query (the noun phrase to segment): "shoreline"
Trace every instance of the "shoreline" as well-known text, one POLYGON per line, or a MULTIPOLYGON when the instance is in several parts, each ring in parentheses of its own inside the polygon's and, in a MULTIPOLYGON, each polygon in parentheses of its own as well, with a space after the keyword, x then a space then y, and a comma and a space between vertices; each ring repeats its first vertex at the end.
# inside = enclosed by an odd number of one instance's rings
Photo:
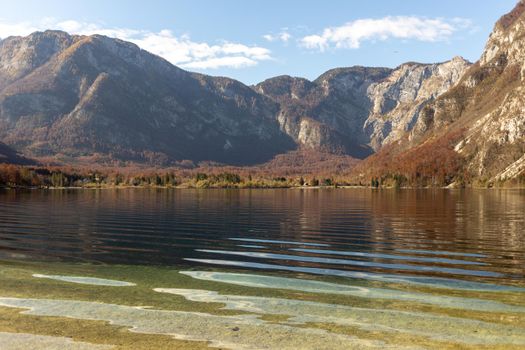
POLYGON ((441 187, 381 187, 377 188, 369 186, 362 186, 342 185, 340 186, 277 186, 273 187, 269 186, 238 186, 224 187, 216 186, 204 187, 182 186, 82 186, 60 187, 46 186, 48 187, 35 187, 17 186, 13 187, 7 186, 1 186, 0 190, 23 190, 34 191, 43 190, 41 191, 49 190, 53 191, 60 190, 127 190, 131 189, 150 190, 228 190, 322 190, 353 189, 386 190, 525 190, 525 187, 481 187, 477 186, 461 187, 451 187, 447 186, 441 187))

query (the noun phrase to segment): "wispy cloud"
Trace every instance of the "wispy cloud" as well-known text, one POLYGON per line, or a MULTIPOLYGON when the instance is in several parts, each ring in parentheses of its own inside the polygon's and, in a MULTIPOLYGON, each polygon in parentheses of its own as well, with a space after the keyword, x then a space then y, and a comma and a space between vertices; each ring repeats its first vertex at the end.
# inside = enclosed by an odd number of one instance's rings
POLYGON ((292 37, 292 35, 287 31, 289 30, 285 29, 283 30, 277 34, 269 34, 263 35, 263 38, 269 42, 280 41, 284 43, 288 43, 288 42, 292 37))
POLYGON ((322 51, 331 48, 348 48, 355 49, 359 48, 364 41, 381 40, 386 40, 391 38, 429 42, 433 42, 447 40, 456 32, 471 27, 471 22, 466 19, 456 18, 449 20, 438 18, 425 18, 410 16, 398 16, 396 17, 387 17, 376 19, 359 19, 345 24, 341 26, 325 28, 320 34, 310 35, 302 37, 299 41, 300 45, 308 49, 314 49, 322 51))
POLYGON ((56 29, 65 31, 72 34, 86 35, 99 34, 117 38, 135 43, 140 47, 164 58, 174 64, 184 68, 195 69, 240 68, 254 66, 263 61, 272 59, 270 50, 263 47, 247 45, 225 41, 221 41, 213 44, 193 41, 188 35, 177 36, 167 29, 157 32, 127 28, 111 28, 103 25, 72 20, 58 21, 51 19, 44 19, 38 22, 24 22, 14 23, 0 22, 0 39, 9 36, 24 36, 36 31, 40 31, 48 29, 56 29))
POLYGON ((139 46, 164 58, 175 64, 184 68, 195 69, 240 68, 258 65, 259 62, 272 59, 270 50, 262 47, 252 46, 224 41, 213 45, 203 42, 193 42, 188 35, 177 37, 167 30, 157 33, 146 33, 137 37, 125 38, 124 39, 135 43, 139 46))

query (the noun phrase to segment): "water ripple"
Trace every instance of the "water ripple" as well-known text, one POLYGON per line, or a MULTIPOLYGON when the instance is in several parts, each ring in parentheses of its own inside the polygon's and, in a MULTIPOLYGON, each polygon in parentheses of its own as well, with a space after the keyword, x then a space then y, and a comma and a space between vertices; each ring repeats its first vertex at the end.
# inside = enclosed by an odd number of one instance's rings
POLYGON ((246 260, 256 259, 267 265, 286 265, 291 269, 306 269, 330 273, 336 270, 351 275, 357 273, 394 275, 406 280, 406 275, 418 281, 424 279, 433 280, 450 276, 465 283, 523 286, 525 280, 525 191, 465 191, 431 190, 397 191, 341 190, 334 191, 230 190, 206 191, 129 189, 129 190, 0 191, 0 257, 25 257, 32 260, 60 260, 105 263, 186 266, 196 263, 192 259, 209 259, 211 254, 243 256, 246 260))

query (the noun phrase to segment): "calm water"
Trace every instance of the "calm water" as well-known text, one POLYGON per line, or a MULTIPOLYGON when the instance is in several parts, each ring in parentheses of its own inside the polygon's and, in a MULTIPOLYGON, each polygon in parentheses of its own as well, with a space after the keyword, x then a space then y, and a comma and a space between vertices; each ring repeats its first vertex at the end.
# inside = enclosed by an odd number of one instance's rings
POLYGON ((0 349, 40 348, 45 341, 51 350, 67 348, 101 350, 120 343, 122 349, 137 349, 138 340, 144 349, 203 349, 204 342, 211 346, 232 349, 326 350, 371 349, 525 349, 525 191, 387 190, 159 190, 131 189, 124 190, 0 191, 0 349))
POLYGON ((340 276, 372 278, 411 277, 429 277, 510 285, 518 284, 525 279, 525 191, 496 191, 408 190, 399 191, 331 190, 139 190, 75 190, 65 191, 0 192, 0 256, 5 258, 56 259, 67 261, 151 265, 190 266, 232 266, 255 270, 285 271, 289 273, 340 276))

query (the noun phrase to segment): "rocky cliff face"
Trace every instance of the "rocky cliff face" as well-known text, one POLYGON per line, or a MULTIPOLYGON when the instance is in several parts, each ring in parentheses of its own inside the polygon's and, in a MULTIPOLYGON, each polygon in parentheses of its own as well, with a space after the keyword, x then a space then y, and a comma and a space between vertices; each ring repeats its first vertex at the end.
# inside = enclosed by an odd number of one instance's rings
POLYGON ((456 151, 467 159, 469 170, 479 177, 484 177, 494 180, 505 180, 516 176, 525 171, 525 1, 520 1, 513 11, 501 18, 496 24, 478 64, 463 80, 462 87, 466 90, 466 94, 476 96, 475 103, 481 103, 487 107, 479 111, 472 103, 464 105, 465 110, 459 117, 468 120, 475 119, 474 123, 467 127, 464 139, 456 145, 456 151))
POLYGON ((22 38, 16 36, 0 41, 0 139, 29 155, 36 156, 63 155, 76 157, 103 153, 115 159, 147 161, 162 163, 183 159, 216 161, 233 164, 247 164, 265 161, 278 154, 296 147, 293 141, 281 131, 274 117, 278 109, 277 104, 240 83, 226 78, 217 78, 186 72, 130 43, 97 35, 91 36, 71 36, 62 32, 49 31, 22 38))
POLYGON ((370 137, 370 145, 377 151, 383 146, 399 140, 409 131, 411 131, 420 118, 422 108, 448 90, 457 83, 462 75, 471 64, 461 57, 456 57, 450 61, 438 64, 424 64, 410 63, 404 64, 392 71, 390 75, 383 81, 373 84, 366 93, 372 102, 372 107, 364 127, 370 137))
POLYGON ((419 119, 422 108, 455 84, 470 65, 466 60, 457 57, 450 61, 439 64, 429 64, 407 63, 395 69, 355 67, 335 69, 327 72, 312 82, 299 78, 284 76, 269 79, 255 86, 256 91, 269 97, 280 104, 281 108, 277 117, 283 131, 292 137, 300 146, 317 149, 322 148, 335 152, 339 151, 359 158, 363 158, 385 145, 398 140, 414 127, 419 119))
POLYGON ((480 59, 465 75, 458 86, 453 89, 431 106, 430 119, 418 128, 434 135, 440 129, 451 130, 462 128, 464 136, 455 146, 455 150, 465 159, 467 168, 474 176, 488 180, 504 180, 515 176, 525 169, 524 158, 525 150, 525 4, 522 0, 512 12, 504 16, 497 22, 480 59))
MULTIPOLYGON (((466 176, 482 182, 492 182, 511 179, 525 172, 525 1, 520 1, 514 10, 500 19, 496 24, 479 61, 466 70, 457 83, 448 90, 420 109, 419 117, 405 139, 393 149, 382 151, 364 164, 359 171, 369 168, 376 168, 388 158, 390 164, 380 172, 399 172, 402 176, 411 172, 406 169, 414 169, 415 174, 421 174, 421 169, 428 168, 423 152, 447 156, 443 158, 455 164, 454 170, 460 164, 462 180, 466 176), (414 163, 410 168, 406 165, 410 162, 414 163)), ((445 183, 458 180, 458 174, 447 174, 445 183)), ((458 64, 457 60, 452 60, 449 65, 458 64)), ((444 163, 435 167, 445 167, 444 163)))
POLYGON ((334 152, 344 153, 362 159, 373 152, 367 144, 367 137, 364 132, 363 126, 368 114, 370 103, 366 94, 367 89, 372 83, 384 79, 391 70, 384 68, 351 67, 335 69, 327 72, 313 82, 304 79, 285 76, 269 79, 253 87, 257 92, 271 98, 280 104, 280 108, 277 118, 282 130, 292 137, 300 146, 334 152))

